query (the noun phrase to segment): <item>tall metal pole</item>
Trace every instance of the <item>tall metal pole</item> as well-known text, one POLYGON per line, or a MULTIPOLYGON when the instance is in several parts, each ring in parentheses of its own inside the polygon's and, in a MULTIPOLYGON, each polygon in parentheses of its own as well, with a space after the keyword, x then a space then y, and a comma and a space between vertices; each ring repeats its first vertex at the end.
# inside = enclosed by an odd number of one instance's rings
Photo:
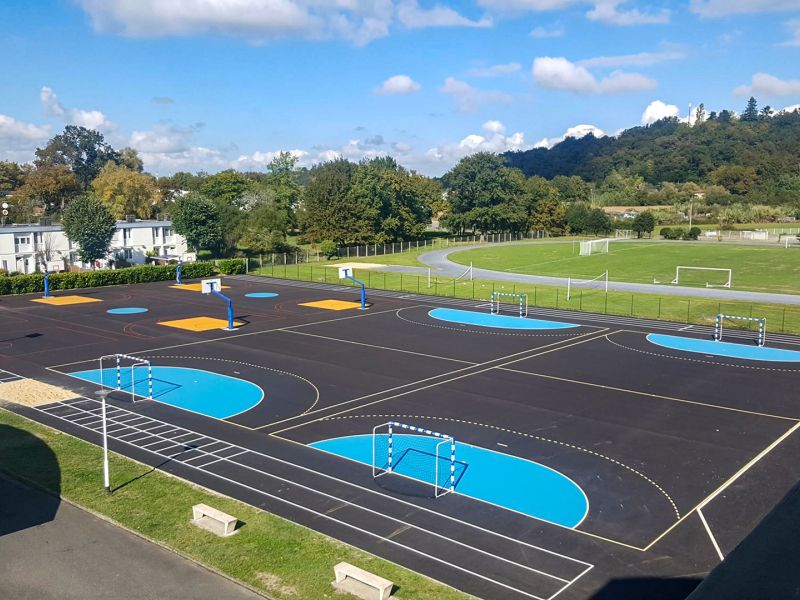
POLYGON ((107 422, 106 405, 106 399, 110 390, 102 389, 95 393, 101 399, 102 413, 102 433, 103 455, 103 470, 104 488, 107 495, 111 495, 108 453, 107 422))

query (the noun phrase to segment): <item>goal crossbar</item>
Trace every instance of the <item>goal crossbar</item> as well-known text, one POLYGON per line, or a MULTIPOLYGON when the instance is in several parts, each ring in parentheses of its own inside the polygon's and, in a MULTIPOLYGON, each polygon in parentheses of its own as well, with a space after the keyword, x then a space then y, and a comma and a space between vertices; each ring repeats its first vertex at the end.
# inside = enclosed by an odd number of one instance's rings
POLYGON ((114 389, 123 390, 122 378, 123 370, 129 367, 121 365, 123 360, 130 361, 131 395, 131 400, 135 402, 136 396, 135 380, 136 368, 147 368, 147 399, 153 400, 153 389, 152 366, 149 360, 124 354, 116 354, 101 356, 99 360, 100 366, 100 384, 101 390, 112 385, 106 386, 104 382, 104 362, 110 360, 114 362, 114 366, 116 377, 116 385, 114 389))
POLYGON ((581 241, 579 255, 582 256, 586 256, 598 253, 608 253, 609 249, 609 238, 604 238, 595 240, 581 241))
POLYGON ((752 322, 756 322, 758 325, 757 337, 756 342, 757 346, 762 347, 765 345, 766 331, 766 318, 734 315, 720 313, 716 315, 714 333, 714 341, 722 341, 723 333, 723 321, 727 319, 731 320, 752 322))
POLYGON ((428 429, 394 421, 392 421, 373 427, 372 460, 373 478, 392 473, 434 486, 435 498, 454 491, 456 474, 455 468, 456 452, 456 442, 453 436, 428 429), (405 453, 411 449, 427 455, 426 444, 420 443, 415 448, 413 438, 425 439, 425 437, 434 439, 433 465, 433 481, 414 473, 410 474, 397 471, 399 464, 405 457, 405 453), (410 447, 397 457, 398 435, 402 435, 404 440, 410 440, 410 447), (385 455, 378 456, 378 441, 382 436, 386 436, 385 455), (439 465, 443 462, 447 463, 446 468, 439 465))
POLYGON ((706 267, 689 266, 677 265, 675 277, 671 283, 675 285, 679 285, 681 272, 689 270, 696 271, 704 271, 723 272, 727 273, 728 277, 726 282, 722 284, 712 284, 708 282, 705 284, 707 288, 716 287, 720 287, 731 288, 732 280, 732 269, 726 268, 716 268, 706 267))
POLYGON ((517 303, 506 302, 506 304, 518 304, 519 308, 519 317, 528 317, 528 295, 524 294, 505 292, 491 291, 490 305, 490 313, 499 315, 501 311, 501 302, 504 297, 517 298, 517 303))
POLYGON ((606 271, 595 278, 582 280, 576 278, 568 277, 567 288, 567 300, 571 300, 572 290, 573 286, 580 287, 587 287, 590 289, 603 289, 605 293, 608 293, 608 271, 606 271))

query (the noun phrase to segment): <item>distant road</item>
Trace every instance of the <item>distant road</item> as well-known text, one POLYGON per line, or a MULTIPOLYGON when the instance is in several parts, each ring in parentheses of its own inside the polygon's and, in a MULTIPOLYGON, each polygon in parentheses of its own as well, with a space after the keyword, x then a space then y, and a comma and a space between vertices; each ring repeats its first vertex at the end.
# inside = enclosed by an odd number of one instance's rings
MULTIPOLYGON (((712 298, 721 301, 735 300, 793 305, 800 305, 800 295, 755 292, 720 288, 700 288, 655 284, 649 284, 609 281, 608 285, 609 291, 617 291, 679 296, 712 298)), ((487 248, 487 243, 434 250, 420 255, 417 259, 438 274, 454 277, 464 274, 465 266, 451 261, 449 255, 456 252, 482 248, 487 248)), ((567 278, 521 274, 474 268, 473 276, 478 279, 505 281, 516 283, 567 286, 567 278)), ((536 244, 541 242, 511 242, 502 244, 493 244, 491 246, 536 244)))

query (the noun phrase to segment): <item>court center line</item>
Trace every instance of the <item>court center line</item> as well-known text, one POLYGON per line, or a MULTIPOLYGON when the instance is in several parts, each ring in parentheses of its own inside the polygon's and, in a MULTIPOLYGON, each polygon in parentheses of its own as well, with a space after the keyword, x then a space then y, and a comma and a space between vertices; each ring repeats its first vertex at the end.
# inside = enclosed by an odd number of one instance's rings
POLYGON ((712 544, 720 559, 720 561, 724 561, 724 556, 720 549, 720 548, 703 514, 701 509, 697 509, 697 513, 712 543, 712 544))

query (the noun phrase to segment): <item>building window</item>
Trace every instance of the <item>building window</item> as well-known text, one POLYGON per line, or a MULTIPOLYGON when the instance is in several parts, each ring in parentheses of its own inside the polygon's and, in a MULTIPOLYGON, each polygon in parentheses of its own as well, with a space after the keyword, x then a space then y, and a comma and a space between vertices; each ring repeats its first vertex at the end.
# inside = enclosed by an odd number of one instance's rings
POLYGON ((133 256, 132 249, 130 249, 126 248, 124 251, 124 258, 127 260, 132 259, 133 256))
POLYGON ((18 245, 28 245, 31 243, 30 240, 30 236, 15 236, 15 244, 18 245))

